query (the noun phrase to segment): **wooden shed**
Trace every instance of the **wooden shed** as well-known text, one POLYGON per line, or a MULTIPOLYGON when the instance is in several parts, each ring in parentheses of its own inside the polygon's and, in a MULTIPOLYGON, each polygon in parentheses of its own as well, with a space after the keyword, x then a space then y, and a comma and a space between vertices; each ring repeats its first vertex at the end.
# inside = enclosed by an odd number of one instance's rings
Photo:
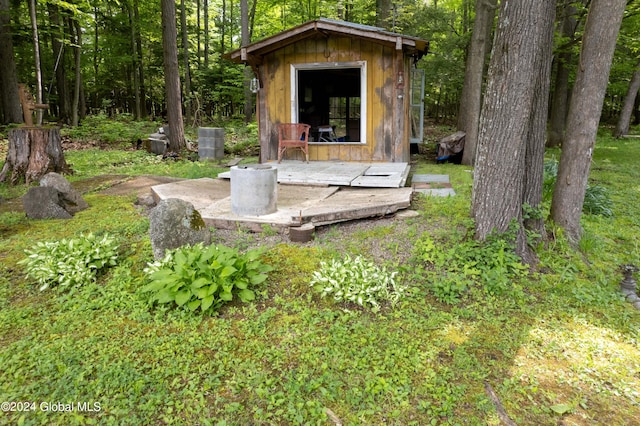
MULTIPOLYGON (((326 19, 317 19, 245 46, 228 54, 228 59, 251 66, 257 78, 257 115, 262 162, 277 159, 278 140, 277 123, 305 123, 311 125, 309 144, 309 160, 334 160, 364 162, 408 162, 410 153, 410 143, 422 141, 422 112, 424 85, 424 76, 414 65, 428 51, 428 42, 417 38, 386 31, 380 28, 326 19)), ((288 159, 300 159, 299 150, 285 153, 288 159)))

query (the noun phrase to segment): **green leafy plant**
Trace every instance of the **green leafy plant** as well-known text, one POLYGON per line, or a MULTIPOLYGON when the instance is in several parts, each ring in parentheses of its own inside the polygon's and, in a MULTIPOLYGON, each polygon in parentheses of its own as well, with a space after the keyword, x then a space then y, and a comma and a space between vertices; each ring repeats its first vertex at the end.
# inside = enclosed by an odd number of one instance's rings
MULTIPOLYGON (((597 215, 608 217, 612 216, 613 212, 612 208, 613 204, 607 189, 600 185, 588 185, 585 193, 583 207, 583 212, 588 214, 597 215)), ((551 159, 544 162, 543 200, 551 201, 555 184, 557 179, 558 167, 558 163, 556 159, 551 159)))
POLYGON ((191 311, 196 311, 199 307, 202 312, 215 311, 226 302, 232 301, 235 295, 244 303, 255 299, 255 292, 250 288, 265 281, 268 273, 273 268, 260 260, 261 251, 257 249, 250 250, 241 255, 236 249, 220 245, 211 245, 207 247, 200 243, 193 246, 185 246, 169 251, 162 260, 149 264, 145 271, 148 284, 142 288, 142 292, 150 293, 150 302, 159 304, 174 303, 179 306, 184 306, 191 311))
POLYGON ((474 240, 465 240, 459 241, 451 239, 438 245, 430 235, 424 235, 415 242, 412 260, 415 264, 414 278, 430 283, 429 287, 437 299, 448 304, 453 304, 458 302, 464 293, 474 286, 480 288, 484 293, 494 295, 503 294, 511 290, 513 280, 526 275, 528 270, 515 253, 513 246, 506 239, 498 237, 490 237, 485 243, 474 240))
POLYGON ((36 280, 40 285, 40 291, 53 286, 57 286, 69 288, 83 285, 95 280, 97 273, 107 267, 116 265, 118 246, 114 237, 108 234, 99 237, 90 232, 77 238, 48 242, 39 242, 33 248, 25 250, 27 257, 18 263, 26 266, 27 276, 36 280))
POLYGON ((350 301, 362 306, 369 306, 376 313, 380 308, 380 303, 387 301, 394 305, 403 295, 406 288, 395 281, 396 272, 390 272, 384 267, 380 267, 360 256, 353 259, 347 254, 344 259, 334 259, 329 262, 321 262, 320 270, 314 271, 310 286, 321 292, 322 296, 330 295, 337 301, 350 301))

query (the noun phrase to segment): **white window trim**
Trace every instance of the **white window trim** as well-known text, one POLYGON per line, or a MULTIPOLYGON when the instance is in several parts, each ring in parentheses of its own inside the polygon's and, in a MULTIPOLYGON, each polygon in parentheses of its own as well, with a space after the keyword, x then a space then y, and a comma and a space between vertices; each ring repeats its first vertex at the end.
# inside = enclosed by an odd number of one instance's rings
MULTIPOLYGON (((293 123, 297 123, 299 107, 298 102, 298 70, 313 70, 343 68, 360 68, 360 80, 361 84, 360 93, 360 141, 346 142, 338 142, 346 144, 366 144, 367 138, 366 130, 367 116, 367 61, 354 61, 352 62, 309 63, 290 64, 290 89, 291 97, 290 101, 291 109, 291 119, 293 123)), ((327 142, 315 142, 317 144, 327 145, 327 142)), ((315 143, 309 142, 311 144, 315 143)))

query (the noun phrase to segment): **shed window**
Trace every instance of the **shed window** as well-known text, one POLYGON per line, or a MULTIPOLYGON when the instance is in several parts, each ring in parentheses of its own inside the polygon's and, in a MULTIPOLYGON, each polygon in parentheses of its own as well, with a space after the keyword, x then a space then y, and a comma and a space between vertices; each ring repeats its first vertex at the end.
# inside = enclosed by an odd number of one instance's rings
POLYGON ((364 106, 366 106, 366 69, 364 61, 354 63, 306 64, 292 65, 292 117, 294 121, 308 124, 312 126, 310 143, 360 143, 365 142, 364 126, 366 114, 364 106))

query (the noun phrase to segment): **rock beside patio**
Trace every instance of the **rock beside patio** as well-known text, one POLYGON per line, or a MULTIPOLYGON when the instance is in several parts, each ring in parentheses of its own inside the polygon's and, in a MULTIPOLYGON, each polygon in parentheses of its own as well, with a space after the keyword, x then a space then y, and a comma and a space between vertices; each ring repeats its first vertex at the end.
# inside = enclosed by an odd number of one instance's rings
POLYGON ((149 215, 150 225, 150 236, 153 252, 155 259, 163 259, 166 249, 172 249, 180 247, 184 245, 193 245, 197 243, 202 242, 207 245, 211 243, 211 234, 204 222, 200 214, 191 203, 175 198, 170 198, 160 202, 156 207, 151 210, 149 215))
POLYGON ((52 172, 45 175, 40 181, 40 187, 50 187, 55 189, 60 192, 61 195, 62 205, 66 211, 72 215, 89 207, 86 201, 82 197, 78 191, 74 190, 68 180, 60 174, 52 172))
POLYGON ((52 187, 44 187, 32 187, 23 197, 23 206, 27 217, 33 219, 69 219, 73 217, 64 207, 64 200, 61 192, 52 187))

